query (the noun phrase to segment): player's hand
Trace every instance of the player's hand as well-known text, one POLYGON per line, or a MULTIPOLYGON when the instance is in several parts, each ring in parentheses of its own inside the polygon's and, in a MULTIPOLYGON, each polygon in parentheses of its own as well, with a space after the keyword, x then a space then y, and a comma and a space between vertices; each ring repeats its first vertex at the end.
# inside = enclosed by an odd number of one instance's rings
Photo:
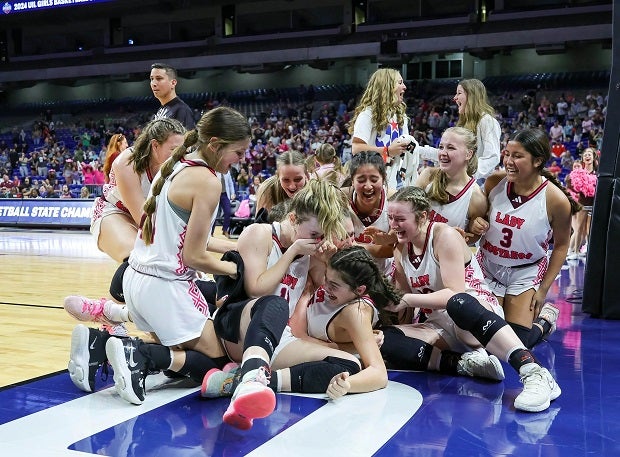
POLYGON ((373 330, 373 335, 374 333, 376 343, 379 348, 381 347, 384 341, 384 335, 382 331, 380 330, 373 330))
POLYGON ((348 372, 342 372, 332 378, 329 384, 326 392, 330 399, 335 400, 345 395, 349 392, 351 388, 351 384, 348 380, 349 374, 348 372))

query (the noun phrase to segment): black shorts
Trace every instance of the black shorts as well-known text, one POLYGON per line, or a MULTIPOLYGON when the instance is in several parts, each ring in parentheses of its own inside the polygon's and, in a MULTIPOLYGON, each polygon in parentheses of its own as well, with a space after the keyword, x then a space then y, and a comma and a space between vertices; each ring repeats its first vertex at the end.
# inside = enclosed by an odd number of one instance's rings
POLYGON ((213 321, 216 334, 218 337, 233 343, 239 343, 240 327, 240 322, 243 310, 247 304, 252 299, 248 299, 237 302, 224 304, 216 313, 213 321))

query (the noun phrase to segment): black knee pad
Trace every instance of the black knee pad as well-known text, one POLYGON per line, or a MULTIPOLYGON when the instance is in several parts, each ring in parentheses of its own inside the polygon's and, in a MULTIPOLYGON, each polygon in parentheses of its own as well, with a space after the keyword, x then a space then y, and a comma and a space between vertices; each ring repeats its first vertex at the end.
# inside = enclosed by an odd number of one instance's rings
POLYGON ((181 375, 190 377, 193 380, 198 383, 202 383, 204 377, 209 370, 213 368, 220 368, 214 360, 200 352, 192 350, 185 350, 186 359, 185 363, 178 372, 181 375))
POLYGON ((123 278, 125 271, 129 265, 126 258, 119 266, 113 276, 111 282, 109 291, 111 295, 117 302, 121 303, 125 303, 124 295, 123 290, 123 278))
POLYGON ((291 387, 291 392, 308 393, 325 393, 330 382, 333 377, 343 372, 349 372, 350 376, 360 371, 360 367, 358 363, 352 360, 344 359, 337 357, 327 357, 321 361, 307 362, 290 367, 291 387))
POLYGON ((391 326, 381 328, 384 335, 384 341, 380 349, 382 355, 388 364, 390 368, 397 369, 416 370, 423 371, 427 370, 433 348, 431 344, 425 342, 419 339, 406 336, 401 329, 391 326))
MULTIPOLYGON (((530 349, 534 346, 530 343, 532 339, 536 340, 536 335, 533 335, 532 329, 526 327, 515 323, 510 322, 508 323, 515 333, 519 338, 524 345, 525 346, 530 349)), ((540 332, 537 333, 540 335, 540 332)))
POLYGON ((466 293, 459 293, 449 299, 446 308, 449 315, 458 327, 471 333, 485 347, 494 335, 502 328, 507 325, 505 320, 480 304, 476 298, 466 293))
POLYGON ((259 346, 266 350, 270 357, 273 353, 274 349, 278 344, 288 322, 289 316, 289 309, 288 302, 283 298, 273 295, 260 297, 254 304, 251 310, 251 319, 246 336, 244 344, 244 349, 253 346, 259 346))

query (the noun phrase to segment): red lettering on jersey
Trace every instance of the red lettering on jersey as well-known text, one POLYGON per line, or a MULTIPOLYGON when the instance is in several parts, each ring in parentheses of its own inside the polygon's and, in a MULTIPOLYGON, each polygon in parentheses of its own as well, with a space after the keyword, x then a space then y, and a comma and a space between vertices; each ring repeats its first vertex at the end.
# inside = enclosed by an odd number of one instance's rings
POLYGON ((436 222, 447 223, 448 219, 444 217, 440 214, 435 211, 436 210, 431 210, 429 216, 429 221, 436 222))
POLYGON ((281 279, 281 284, 288 286, 292 289, 294 289, 298 281, 298 278, 296 278, 289 274, 287 274, 281 279))
POLYGON ((520 229, 525 221, 525 219, 514 216, 507 214, 502 215, 501 211, 498 211, 495 218, 495 221, 500 224, 515 228, 520 229))
POLYGON ((502 258, 507 258, 520 260, 527 259, 531 259, 533 255, 531 252, 522 252, 511 250, 506 249, 498 246, 492 245, 490 242, 486 241, 481 248, 492 254, 502 258))
POLYGON ((413 288, 419 288, 430 285, 430 278, 428 274, 420 276, 419 276, 414 281, 414 278, 410 278, 411 286, 413 288))

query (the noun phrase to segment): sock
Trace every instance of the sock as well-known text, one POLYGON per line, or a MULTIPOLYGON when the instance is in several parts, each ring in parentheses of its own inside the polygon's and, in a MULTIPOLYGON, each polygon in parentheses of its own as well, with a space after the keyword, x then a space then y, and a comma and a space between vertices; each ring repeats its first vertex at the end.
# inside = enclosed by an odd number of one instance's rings
POLYGON ((269 373, 270 370, 269 363, 261 357, 253 356, 243 361, 240 370, 240 376, 242 380, 247 373, 253 370, 259 369, 261 367, 265 367, 269 373))
POLYGON ((282 388, 281 381, 281 376, 279 376, 280 369, 272 372, 269 381, 268 387, 272 389, 275 393, 280 392, 281 392, 282 388))
POLYGON ((139 350, 150 362, 149 367, 159 370, 168 370, 172 363, 172 351, 168 347, 158 344, 147 343, 140 345, 139 350))
POLYGON ((183 366, 178 371, 179 375, 187 376, 198 383, 202 383, 204 377, 209 370, 213 368, 218 368, 215 362, 211 358, 200 352, 192 350, 185 350, 186 360, 183 366))
POLYGON ((126 322, 130 321, 129 317, 129 313, 128 309, 126 305, 122 305, 111 300, 108 300, 104 305, 104 313, 105 317, 114 322, 126 322))
POLYGON ((520 368, 525 365, 529 363, 538 363, 530 351, 524 348, 520 348, 515 350, 510 353, 508 360, 509 364, 518 372, 520 372, 520 368))

